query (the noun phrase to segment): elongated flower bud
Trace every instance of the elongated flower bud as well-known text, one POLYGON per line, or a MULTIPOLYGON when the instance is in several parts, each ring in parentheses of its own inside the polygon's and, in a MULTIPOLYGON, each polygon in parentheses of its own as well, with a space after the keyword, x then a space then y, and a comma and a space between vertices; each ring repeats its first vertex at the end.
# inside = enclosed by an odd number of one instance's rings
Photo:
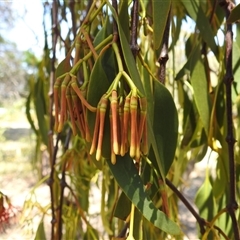
POLYGON ((65 77, 63 82, 61 86, 61 108, 60 119, 58 127, 58 132, 61 132, 63 128, 64 122, 65 120, 66 122, 67 116, 67 110, 66 106, 67 102, 66 97, 66 90, 70 80, 70 75, 66 75, 66 77, 65 77))
POLYGON ((111 105, 112 119, 112 123, 113 139, 113 150, 115 154, 117 154, 119 153, 118 138, 118 125, 117 121, 118 109, 118 104, 117 93, 114 89, 112 92, 111 105))
POLYGON ((99 131, 100 115, 100 102, 98 105, 96 116, 94 130, 92 142, 90 150, 90 155, 91 155, 95 152, 97 144, 98 133, 99 131))
POLYGON ((137 129, 136 124, 137 126, 137 111, 138 101, 136 96, 132 95, 130 101, 130 106, 131 124, 131 130, 130 147, 130 157, 134 158, 136 153, 136 149, 137 133, 136 134, 137 129))
POLYGON ((123 124, 123 99, 121 99, 120 103, 119 101, 118 110, 118 124, 119 122, 118 129, 118 139, 119 147, 120 147, 119 149, 120 153, 119 151, 120 155, 122 150, 123 136, 123 127, 124 129, 123 124))
POLYGON ((103 97, 101 100, 99 112, 99 122, 100 120, 99 125, 100 123, 99 128, 98 143, 96 155, 96 160, 100 160, 101 156, 102 147, 103 135, 104 129, 105 117, 108 101, 108 99, 103 97))
POLYGON ((123 134, 121 145, 121 153, 120 151, 121 156, 124 156, 127 150, 126 151, 127 141, 128 128, 129 120, 130 104, 130 97, 126 97, 124 105, 123 120, 123 131, 122 136, 123 134))
POLYGON ((116 162, 116 155, 113 150, 113 132, 112 123, 113 125, 112 117, 112 113, 110 109, 109 120, 110 118, 110 135, 111 143, 110 141, 111 147, 111 163, 114 165, 116 162))
POLYGON ((68 110, 69 112, 72 125, 72 130, 74 137, 77 133, 75 121, 73 109, 72 102, 72 100, 70 92, 70 87, 68 87, 67 92, 66 98, 67 100, 68 110))
POLYGON ((144 124, 146 120, 147 108, 147 99, 144 97, 139 99, 140 107, 140 119, 138 129, 139 137, 138 141, 139 140, 140 143, 142 136, 144 128, 144 124))
POLYGON ((58 96, 59 88, 61 84, 61 79, 57 78, 59 79, 56 79, 54 86, 53 95, 54 93, 54 98, 55 114, 55 126, 54 128, 56 132, 58 130, 59 120, 59 105, 58 96))
POLYGON ((81 134, 82 138, 85 138, 85 131, 83 123, 83 117, 81 103, 79 99, 75 93, 72 93, 72 99, 74 108, 74 112, 77 119, 76 124, 81 134))
POLYGON ((142 139, 141 150, 144 155, 147 155, 148 151, 148 143, 147 128, 147 121, 145 121, 143 129, 143 135, 142 139))
POLYGON ((139 129, 138 125, 139 127, 140 118, 140 114, 141 113, 137 112, 137 121, 135 126, 136 130, 136 146, 135 159, 137 163, 138 161, 139 163, 141 154, 140 147, 140 140, 139 136, 140 134, 138 130, 139 129))
POLYGON ((71 82, 71 86, 76 93, 80 99, 83 105, 87 107, 90 111, 95 112, 96 112, 97 109, 89 104, 85 98, 84 98, 83 94, 79 88, 76 81, 76 77, 75 76, 71 78, 73 78, 73 80, 71 82))

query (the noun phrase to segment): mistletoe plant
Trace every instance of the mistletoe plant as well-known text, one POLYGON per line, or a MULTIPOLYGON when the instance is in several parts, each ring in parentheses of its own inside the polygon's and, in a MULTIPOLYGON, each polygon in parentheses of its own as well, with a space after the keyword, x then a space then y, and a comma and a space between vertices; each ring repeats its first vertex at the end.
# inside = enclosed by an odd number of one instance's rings
MULTIPOLYGON (((233 81, 233 74, 238 76, 239 62, 239 41, 233 42, 232 22, 238 21, 239 7, 228 0, 223 1, 144 1, 140 0, 118 1, 99 0, 75 2, 54 0, 52 4, 45 3, 45 14, 51 9, 52 22, 51 37, 52 43, 49 47, 49 35, 45 24, 45 56, 40 65, 37 81, 33 83, 27 103, 27 115, 32 126, 38 137, 37 153, 44 143, 49 154, 50 173, 42 181, 46 180, 50 187, 51 207, 51 239, 100 239, 100 232, 92 226, 89 211, 89 194, 95 181, 101 190, 101 217, 105 234, 111 239, 180 239, 184 234, 179 220, 177 201, 182 201, 198 222, 201 239, 239 239, 239 192, 235 190, 239 184, 239 143, 234 147, 235 139, 233 133, 235 128, 239 138, 239 120, 233 121, 232 116, 234 110, 239 115, 238 83, 233 81), (206 177, 196 196, 197 212, 178 188, 182 183, 181 178, 190 160, 201 161, 209 149, 218 154, 215 178, 206 167, 206 177), (184 21, 190 18, 195 28, 194 32, 183 33, 184 21), (217 43, 217 32, 222 30, 225 25, 226 37, 224 45, 217 43), (37 128, 30 113, 30 104, 33 99, 39 126, 37 128), (57 48, 64 49, 65 57, 56 67, 58 52, 57 48), (63 21, 71 25, 67 34, 62 27, 63 21), (184 53, 178 43, 184 37, 184 53), (236 93, 232 102, 232 82, 236 93), (218 63, 213 67, 212 59, 218 63), (45 90, 49 89, 48 97, 45 90)), ((44 236, 43 219, 39 226, 36 237, 44 236)), ((239 25, 236 29, 238 41, 240 34, 239 25)))

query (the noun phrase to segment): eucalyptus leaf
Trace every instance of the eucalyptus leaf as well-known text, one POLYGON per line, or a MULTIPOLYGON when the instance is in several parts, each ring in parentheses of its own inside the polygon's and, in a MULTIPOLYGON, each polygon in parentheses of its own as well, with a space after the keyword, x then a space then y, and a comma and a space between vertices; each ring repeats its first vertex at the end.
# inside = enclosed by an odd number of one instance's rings
POLYGON ((196 197, 195 202, 199 210, 201 217, 203 217, 205 219, 210 220, 215 216, 216 208, 216 203, 213 196, 212 185, 211 185, 208 173, 207 174, 205 180, 203 184, 199 189, 196 195, 196 197))
POLYGON ((203 39, 208 45, 214 53, 216 56, 218 52, 214 38, 215 36, 212 29, 208 19, 202 8, 201 4, 197 3, 199 2, 195 0, 189 1, 182 0, 182 4, 184 5, 188 12, 188 13, 192 19, 196 22, 197 27, 199 30, 203 39))
POLYGON ((131 209, 131 202, 124 192, 121 193, 116 205, 114 212, 114 216, 125 221, 130 213, 131 209))
POLYGON ((38 227, 34 240, 46 240, 46 236, 45 233, 43 220, 41 220, 41 221, 38 226, 38 227))
MULTIPOLYGON (((160 172, 163 167, 163 174, 165 174, 161 176, 166 176, 173 161, 177 144, 178 132, 178 116, 174 101, 170 93, 160 82, 154 81, 154 111, 153 128, 154 138, 155 136, 158 152, 160 157, 156 159, 160 172)), ((153 157, 151 154, 150 161, 153 157)), ((154 151, 154 144, 153 149, 154 151)))
POLYGON ((69 52, 64 60, 61 61, 63 62, 60 62, 56 70, 56 74, 55 72, 56 78, 57 78, 63 75, 64 74, 65 74, 71 70, 70 60, 71 56, 71 52, 69 52))
POLYGON ((44 96, 44 86, 43 79, 39 78, 38 79, 35 85, 34 93, 34 102, 37 119, 38 120, 39 132, 40 133, 42 142, 47 146, 48 146, 48 132, 47 117, 46 112, 47 114, 46 104, 46 100, 44 96))
POLYGON ((205 130, 206 135, 208 135, 209 129, 210 109, 209 97, 208 92, 208 86, 207 82, 204 68, 203 64, 201 60, 199 60, 196 65, 194 69, 191 77, 191 81, 194 92, 194 97, 196 104, 203 126, 205 130))
POLYGON ((153 17, 153 29, 154 47, 155 49, 159 49, 160 45, 162 41, 163 36, 167 21, 169 12, 171 7, 172 0, 159 0, 155 1, 152 1, 153 17))

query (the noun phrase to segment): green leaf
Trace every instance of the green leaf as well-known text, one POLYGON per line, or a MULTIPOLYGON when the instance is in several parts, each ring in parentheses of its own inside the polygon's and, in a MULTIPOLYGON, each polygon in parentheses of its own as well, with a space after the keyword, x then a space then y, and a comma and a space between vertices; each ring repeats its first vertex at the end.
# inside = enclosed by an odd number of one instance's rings
POLYGON ((144 217, 158 228, 170 234, 175 235, 179 235, 181 232, 179 226, 174 222, 167 217, 164 213, 157 209, 153 203, 144 189, 144 185, 132 160, 128 154, 123 157, 117 155, 117 161, 115 165, 111 163, 110 159, 106 159, 110 169, 116 180, 126 195, 143 215, 144 217))
MULTIPOLYGON (((216 207, 216 203, 215 203, 213 194, 212 190, 212 186, 210 182, 208 173, 209 172, 207 172, 205 180, 203 184, 199 189, 196 195, 196 197, 195 202, 199 210, 201 217, 207 220, 211 221, 212 219, 215 215, 216 207)), ((208 169, 206 170, 208 171, 208 169)))
POLYGON ((26 105, 26 115, 29 123, 32 129, 35 133, 37 136, 38 134, 38 130, 36 128, 30 112, 31 108, 30 110, 30 107, 32 95, 32 93, 30 92, 27 98, 26 105))
POLYGON ((47 113, 46 106, 46 100, 44 96, 44 86, 43 79, 39 78, 38 78, 37 82, 35 85, 34 93, 35 91, 34 100, 35 109, 36 113, 38 122, 39 130, 39 132, 41 136, 42 141, 47 147, 48 145, 48 130, 47 121, 46 116, 47 118, 46 111, 47 113))
POLYGON ((64 74, 65 74, 71 70, 70 60, 71 58, 71 52, 68 52, 68 53, 65 59, 61 62, 59 64, 56 70, 56 78, 57 78, 63 75, 64 74))
POLYGON ((154 0, 156 1, 152 1, 153 17, 153 26, 154 48, 158 50, 162 41, 163 36, 167 21, 167 20, 171 5, 172 0, 154 0))
MULTIPOLYGON (((108 18, 107 16, 104 22, 104 24, 100 31, 99 30, 95 38, 94 39, 93 44, 95 47, 99 44, 109 35, 110 35, 110 30, 112 26, 109 20, 109 16, 108 18)), ((98 53, 102 50, 100 49, 99 48, 98 53)))
POLYGON ((119 20, 119 23, 121 23, 122 28, 128 42, 130 38, 130 33, 129 20, 128 5, 128 1, 120 1, 120 8, 118 16, 119 20))
POLYGON ((124 221, 125 221, 129 214, 130 214, 131 208, 131 202, 124 192, 122 192, 118 200, 116 207, 114 211, 114 216, 124 221))
POLYGON ((213 184, 213 192, 214 196, 216 199, 220 199, 223 195, 227 185, 227 181, 226 170, 223 163, 224 159, 221 158, 223 157, 219 157, 217 163, 216 170, 217 168, 216 174, 216 178, 213 184))
POLYGON ((208 135, 209 129, 210 110, 209 101, 207 80, 206 79, 205 72, 203 64, 201 60, 199 60, 193 71, 191 79, 192 86, 194 91, 194 97, 196 104, 203 126, 205 130, 206 135, 208 135))
POLYGON ((197 27, 199 30, 203 39, 208 45, 214 53, 216 56, 217 54, 217 47, 214 38, 215 36, 211 27, 209 20, 203 10, 201 5, 194 0, 190 1, 188 1, 182 0, 182 4, 184 5, 188 12, 190 16, 196 23, 197 27))
POLYGON ((184 77, 185 74, 191 75, 192 72, 196 64, 200 57, 200 49, 199 44, 196 44, 194 48, 192 50, 189 56, 187 61, 181 70, 178 72, 176 78, 175 76, 175 80, 178 80, 184 77))
POLYGON ((36 235, 34 239, 37 240, 46 240, 46 237, 44 227, 43 220, 42 220, 39 225, 37 230, 36 235))
POLYGON ((227 20, 228 23, 232 23, 236 22, 240 20, 240 4, 238 4, 231 12, 227 20))
MULTIPOLYGON (((153 130, 154 136, 156 140, 156 144, 159 155, 156 159, 161 174, 162 174, 162 170, 165 177, 168 172, 174 159, 177 142, 178 134, 178 116, 174 101, 170 93, 160 82, 154 81, 154 111, 153 130)), ((150 155, 150 160, 153 160, 153 155, 150 155)), ((153 144, 154 153, 156 151, 153 144)))

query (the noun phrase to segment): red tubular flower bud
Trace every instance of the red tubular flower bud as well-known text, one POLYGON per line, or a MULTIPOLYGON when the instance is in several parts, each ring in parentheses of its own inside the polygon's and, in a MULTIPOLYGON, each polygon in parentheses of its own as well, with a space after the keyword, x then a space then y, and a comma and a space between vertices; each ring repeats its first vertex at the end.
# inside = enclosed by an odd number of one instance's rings
POLYGON ((127 144, 127 140, 128 128, 129 120, 130 104, 130 97, 126 97, 124 105, 123 120, 123 131, 122 136, 123 134, 121 145, 121 153, 120 151, 121 156, 124 156, 127 150, 126 151, 127 144))
POLYGON ((136 134, 137 130, 137 111, 138 101, 136 96, 132 95, 130 101, 130 108, 131 122, 131 126, 130 131, 131 129, 130 147, 130 157, 134 158, 136 153, 136 149, 137 133, 136 134))
POLYGON ((99 127, 98 144, 96 154, 96 160, 100 160, 101 156, 102 147, 103 137, 104 128, 105 118, 106 111, 107 107, 108 99, 103 97, 101 100, 99 110, 99 127))
POLYGON ((90 151, 90 155, 91 155, 95 152, 97 144, 98 133, 99 131, 100 115, 100 103, 99 106, 98 105, 96 116, 94 130, 93 137, 90 151))
POLYGON ((77 133, 75 121, 74 113, 72 104, 72 100, 70 92, 70 87, 67 88, 67 93, 66 97, 67 101, 68 109, 69 112, 72 125, 72 130, 74 137, 77 133))
POLYGON ((70 80, 70 75, 66 75, 66 77, 65 77, 63 82, 61 86, 61 108, 60 119, 58 127, 58 132, 61 132, 63 128, 64 122, 65 120, 66 122, 67 116, 67 110, 66 106, 67 102, 66 97, 66 90, 68 86, 68 84, 70 80))
POLYGON ((112 92, 111 105, 112 119, 112 123, 113 139, 113 151, 115 154, 119 154, 118 137, 118 128, 117 117, 118 105, 117 92, 118 91, 114 90, 112 92))
POLYGON ((113 132, 112 123, 113 125, 112 117, 112 113, 110 109, 109 120, 110 118, 110 130, 111 144, 111 163, 114 165, 116 162, 116 155, 113 150, 113 132))

